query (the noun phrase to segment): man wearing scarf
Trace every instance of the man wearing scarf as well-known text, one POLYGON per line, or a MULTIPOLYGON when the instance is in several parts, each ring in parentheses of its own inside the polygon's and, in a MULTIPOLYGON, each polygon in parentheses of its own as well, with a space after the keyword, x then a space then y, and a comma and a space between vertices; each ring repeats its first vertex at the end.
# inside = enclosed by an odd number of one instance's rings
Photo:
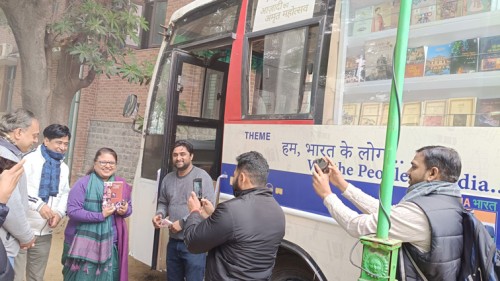
MULTIPOLYGON (((26 213, 28 209, 27 180, 26 175, 23 173, 7 204, 9 208, 9 214, 6 219, 0 230, 0 237, 5 247, 10 262, 14 265, 14 259, 20 248, 29 248, 33 246, 35 241, 35 237, 26 217, 26 213)), ((16 111, 3 115, 0 119, 0 156, 18 163, 25 153, 29 152, 33 146, 38 142, 39 130, 39 123, 32 112, 24 109, 17 109, 16 111)))
MULTIPOLYGON (((403 241, 403 245, 400 250, 398 270, 398 280, 457 280, 463 243, 461 194, 457 182, 461 172, 461 161, 457 152, 451 148, 440 146, 428 146, 418 149, 407 172, 409 179, 409 187, 406 194, 399 203, 391 208, 389 237, 403 241)), ((377 227, 379 201, 363 192, 346 181, 338 168, 333 163, 331 159, 327 158, 329 171, 325 173, 315 164, 313 175, 313 186, 334 219, 352 236, 357 238, 361 236, 375 233, 377 227), (363 212, 359 214, 346 206, 330 189, 329 181, 341 192, 343 196, 363 212)))
POLYGON ((51 246, 52 235, 52 231, 59 223, 66 213, 66 208, 69 190, 69 168, 63 161, 68 147, 71 135, 68 127, 63 125, 53 124, 44 129, 43 133, 44 137, 43 144, 39 145, 37 149, 25 156, 26 162, 24 166, 27 177, 28 193, 30 208, 28 212, 28 220, 32 229, 37 237, 35 246, 29 249, 20 251, 15 260, 15 270, 16 274, 15 281, 43 281, 51 246))

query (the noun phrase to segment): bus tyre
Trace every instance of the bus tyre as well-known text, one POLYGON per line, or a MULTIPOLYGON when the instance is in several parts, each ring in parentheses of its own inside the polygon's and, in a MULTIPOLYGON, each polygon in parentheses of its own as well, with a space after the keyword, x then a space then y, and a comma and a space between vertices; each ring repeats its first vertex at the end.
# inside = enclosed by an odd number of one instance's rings
POLYGON ((307 266, 303 260, 296 256, 278 256, 275 266, 272 273, 271 280, 274 281, 312 281, 317 280, 314 275, 314 274, 307 266))

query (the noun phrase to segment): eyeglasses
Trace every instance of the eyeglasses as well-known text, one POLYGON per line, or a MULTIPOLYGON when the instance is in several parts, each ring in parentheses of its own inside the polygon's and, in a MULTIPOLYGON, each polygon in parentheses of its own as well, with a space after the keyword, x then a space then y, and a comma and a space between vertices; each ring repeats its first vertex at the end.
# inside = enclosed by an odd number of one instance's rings
POLYGON ((102 167, 106 167, 104 166, 109 165, 110 167, 114 167, 116 164, 116 162, 108 161, 95 161, 102 167))

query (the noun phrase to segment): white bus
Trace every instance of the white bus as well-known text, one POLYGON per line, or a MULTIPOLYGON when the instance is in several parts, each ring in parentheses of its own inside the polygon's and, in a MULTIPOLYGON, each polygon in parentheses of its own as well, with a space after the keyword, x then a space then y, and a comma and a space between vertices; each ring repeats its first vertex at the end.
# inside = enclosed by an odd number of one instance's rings
MULTIPOLYGON (((233 197, 229 179, 235 168, 235 156, 252 149, 261 152, 269 162, 271 170, 268 184, 286 214, 286 234, 278 254, 272 280, 358 280, 362 246, 355 247, 357 241, 338 226, 313 190, 311 180, 311 161, 324 155, 332 157, 348 180, 377 198, 381 176, 392 72, 392 58, 399 8, 397 1, 379 0, 231 0, 221 1, 197 0, 173 13, 158 57, 148 97, 140 156, 133 188, 134 213, 131 219, 131 255, 158 270, 165 270, 167 232, 154 230, 151 221, 155 211, 159 179, 172 170, 170 150, 176 139, 186 139, 194 143, 195 151, 194 164, 207 170, 215 182, 219 177, 221 201, 233 197)), ((497 1, 414 1, 408 44, 408 56, 403 98, 400 138, 395 171, 393 202, 398 202, 407 189, 407 171, 416 149, 428 145, 439 144, 456 148, 463 160, 463 170, 459 183, 464 195, 464 206, 477 210, 476 214, 498 237, 500 181, 497 162, 500 156, 500 13, 497 1)))

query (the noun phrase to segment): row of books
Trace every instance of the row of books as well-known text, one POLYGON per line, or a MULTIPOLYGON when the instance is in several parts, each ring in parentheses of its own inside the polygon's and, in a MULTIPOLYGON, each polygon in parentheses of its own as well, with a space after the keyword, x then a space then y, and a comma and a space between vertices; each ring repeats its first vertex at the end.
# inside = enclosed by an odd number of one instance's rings
MULTIPOLYGON (((411 24, 413 25, 463 16, 491 11, 500 10, 500 0, 412 0, 411 24)), ((380 3, 376 5, 366 6, 355 10, 352 19, 352 35, 356 36, 389 29, 396 28, 398 23, 400 4, 400 0, 393 0, 380 3)))
MULTIPOLYGON (((469 97, 465 98, 458 98, 443 100, 431 100, 419 102, 408 102, 403 105, 401 124, 409 126, 466 126, 489 127, 500 127, 500 98, 488 99, 478 99, 474 97, 469 97)), ((343 125, 387 125, 389 108, 389 103, 371 103, 347 103, 343 105, 343 125)))
MULTIPOLYGON (((455 41, 447 44, 431 46, 408 47, 405 74, 406 78, 436 75, 470 73, 480 71, 489 71, 500 70, 500 36, 490 36, 492 37, 475 38, 455 41)), ((392 79, 392 70, 394 39, 381 39, 366 42, 364 49, 361 53, 354 56, 349 55, 346 57, 345 74, 345 82, 349 83, 388 79, 392 79)))

